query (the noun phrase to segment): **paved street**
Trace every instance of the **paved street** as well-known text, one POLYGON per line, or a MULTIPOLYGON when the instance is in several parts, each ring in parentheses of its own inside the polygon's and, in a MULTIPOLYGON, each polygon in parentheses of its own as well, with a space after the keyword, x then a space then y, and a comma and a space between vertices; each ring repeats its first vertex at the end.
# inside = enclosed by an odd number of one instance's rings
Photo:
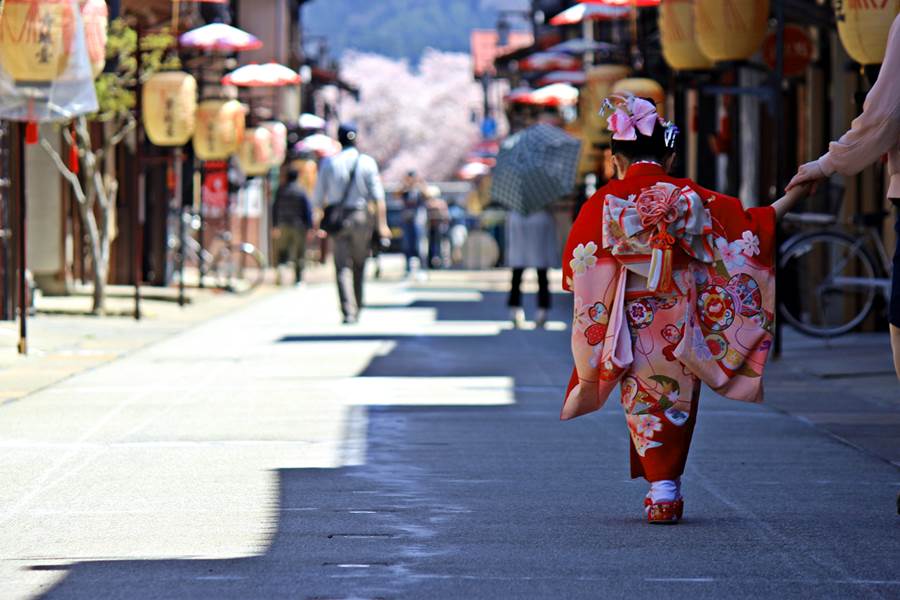
POLYGON ((412 598, 897 598, 900 594, 900 520, 894 508, 900 481, 896 463, 900 405, 882 366, 860 375, 865 387, 840 374, 817 379, 808 363, 786 361, 773 370, 768 404, 754 407, 705 395, 684 486, 687 518, 677 527, 648 527, 642 520, 643 484, 628 479, 625 421, 613 400, 600 414, 561 424, 557 417, 569 367, 567 297, 558 295, 549 331, 511 330, 505 321, 504 273, 442 273, 425 282, 388 281, 370 286, 369 307, 356 327, 341 327, 332 285, 318 284, 269 295, 40 390, 0 403, 0 598, 412 598), (849 409, 833 407, 868 392, 876 399, 849 409), (807 382, 820 380, 835 393, 834 405, 807 382), (859 426, 833 425, 848 410, 859 426))

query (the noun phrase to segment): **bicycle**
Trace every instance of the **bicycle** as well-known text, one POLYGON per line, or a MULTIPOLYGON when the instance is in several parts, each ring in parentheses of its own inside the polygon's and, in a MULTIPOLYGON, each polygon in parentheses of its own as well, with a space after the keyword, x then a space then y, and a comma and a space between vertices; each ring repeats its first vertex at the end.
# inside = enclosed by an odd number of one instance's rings
MULTIPOLYGON (((183 257, 185 264, 191 263, 197 266, 200 272, 200 283, 204 285, 211 276, 213 286, 219 289, 238 294, 250 293, 263 283, 268 265, 266 258, 261 251, 249 242, 234 243, 232 232, 225 230, 214 235, 214 253, 203 247, 192 235, 184 234, 183 257)), ((200 217, 186 210, 182 215, 184 228, 193 232, 200 231, 200 217)), ((179 243, 177 233, 171 233, 168 242, 170 251, 175 252, 177 265, 179 243)), ((176 278, 180 274, 176 270, 176 278)))
POLYGON ((856 216, 849 227, 840 227, 837 216, 826 213, 799 213, 786 215, 785 221, 801 225, 813 225, 816 229, 795 234, 780 246, 779 274, 782 284, 780 289, 779 314, 789 324, 804 334, 816 337, 835 337, 853 330, 869 316, 879 293, 888 302, 891 286, 891 259, 879 235, 878 228, 889 213, 881 212, 856 216))

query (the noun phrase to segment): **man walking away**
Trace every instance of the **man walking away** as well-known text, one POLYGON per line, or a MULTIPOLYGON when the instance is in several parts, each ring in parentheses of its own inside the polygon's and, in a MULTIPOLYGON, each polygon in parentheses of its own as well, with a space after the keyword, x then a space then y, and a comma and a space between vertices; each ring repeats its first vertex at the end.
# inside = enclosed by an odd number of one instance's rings
POLYGON ((314 194, 314 205, 318 207, 338 206, 343 219, 339 231, 332 233, 334 259, 339 297, 344 324, 356 323, 363 304, 364 271, 376 222, 379 236, 388 240, 391 234, 387 223, 385 197, 376 162, 373 158, 360 152, 356 148, 358 133, 355 125, 343 124, 339 127, 338 140, 343 147, 342 151, 322 163, 314 194))
MULTIPOLYGON (((295 284, 301 284, 306 251, 307 233, 312 223, 312 214, 310 202, 299 180, 299 172, 292 168, 287 171, 285 182, 278 190, 273 206, 273 221, 274 225, 273 236, 276 242, 276 260, 278 267, 285 261, 292 263, 295 270, 295 284)), ((281 283, 280 270, 276 279, 281 283)))

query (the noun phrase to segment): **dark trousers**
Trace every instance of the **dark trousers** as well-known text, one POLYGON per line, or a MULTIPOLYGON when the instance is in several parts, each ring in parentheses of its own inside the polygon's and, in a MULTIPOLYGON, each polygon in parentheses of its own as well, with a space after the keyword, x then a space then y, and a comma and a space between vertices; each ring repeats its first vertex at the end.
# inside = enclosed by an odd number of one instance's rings
POLYGON ((370 252, 373 233, 373 222, 366 210, 354 211, 346 220, 344 227, 334 238, 334 260, 339 298, 342 312, 345 317, 356 317, 363 306, 363 292, 365 264, 370 252))
MULTIPOLYGON (((549 288, 548 273, 548 269, 536 269, 539 289, 537 298, 538 302, 538 307, 544 309, 549 309, 551 304, 551 297, 549 288)), ((524 271, 524 268, 513 268, 512 273, 511 289, 509 295, 508 306, 513 307, 522 307, 522 299, 521 284, 524 271)))

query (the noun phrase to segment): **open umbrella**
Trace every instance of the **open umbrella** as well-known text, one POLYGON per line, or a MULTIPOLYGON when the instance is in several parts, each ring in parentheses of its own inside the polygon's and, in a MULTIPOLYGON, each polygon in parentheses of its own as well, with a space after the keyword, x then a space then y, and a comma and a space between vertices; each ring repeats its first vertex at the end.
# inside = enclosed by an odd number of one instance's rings
POLYGON ((581 142, 558 128, 547 124, 537 124, 509 137, 502 143, 493 174, 491 200, 523 214, 528 214, 539 210, 572 191, 576 178, 581 142))
POLYGON ((617 46, 611 43, 594 41, 581 38, 574 38, 557 44, 548 48, 546 52, 563 52, 573 54, 583 54, 587 52, 612 52, 617 50, 617 46))
POLYGON ((579 90, 571 85, 564 83, 554 83, 535 90, 531 95, 531 102, 537 105, 557 107, 562 106, 571 106, 577 104, 579 96, 579 90))
POLYGON ((489 173, 490 171, 490 167, 484 163, 476 162, 470 162, 461 167, 457 174, 458 177, 463 180, 471 180, 489 173))
POLYGON ((518 87, 510 91, 504 98, 505 101, 511 103, 531 103, 531 94, 535 91, 531 88, 525 87, 518 87))
POLYGON ((316 130, 320 131, 325 129, 326 125, 326 121, 319 116, 309 113, 302 113, 298 120, 298 124, 301 129, 310 130, 316 130))
POLYGON ((571 25, 586 22, 584 21, 607 20, 620 20, 627 19, 631 14, 631 4, 624 4, 613 5, 602 3, 583 2, 570 7, 555 16, 550 21, 550 25, 571 25))
POLYGON ((223 23, 213 23, 188 31, 180 36, 179 42, 182 47, 224 52, 231 52, 253 50, 261 48, 263 44, 260 40, 251 34, 242 30, 223 23))
POLYGON ((249 64, 241 67, 224 76, 221 81, 223 85, 233 85, 239 87, 278 87, 298 84, 301 80, 300 74, 285 66, 277 63, 273 62, 265 64, 249 64))
POLYGON ((342 147, 340 143, 324 134, 314 134, 305 138, 296 144, 294 148, 295 152, 299 153, 308 152, 314 152, 320 157, 327 157, 336 154, 341 151, 342 147))
POLYGON ((543 86, 560 83, 575 85, 584 85, 586 82, 586 74, 582 71, 554 71, 545 75, 538 80, 538 85, 543 86))
POLYGON ((576 70, 581 68, 581 61, 567 53, 561 52, 538 52, 526 57, 519 61, 519 68, 523 71, 543 71, 566 70, 576 70))

